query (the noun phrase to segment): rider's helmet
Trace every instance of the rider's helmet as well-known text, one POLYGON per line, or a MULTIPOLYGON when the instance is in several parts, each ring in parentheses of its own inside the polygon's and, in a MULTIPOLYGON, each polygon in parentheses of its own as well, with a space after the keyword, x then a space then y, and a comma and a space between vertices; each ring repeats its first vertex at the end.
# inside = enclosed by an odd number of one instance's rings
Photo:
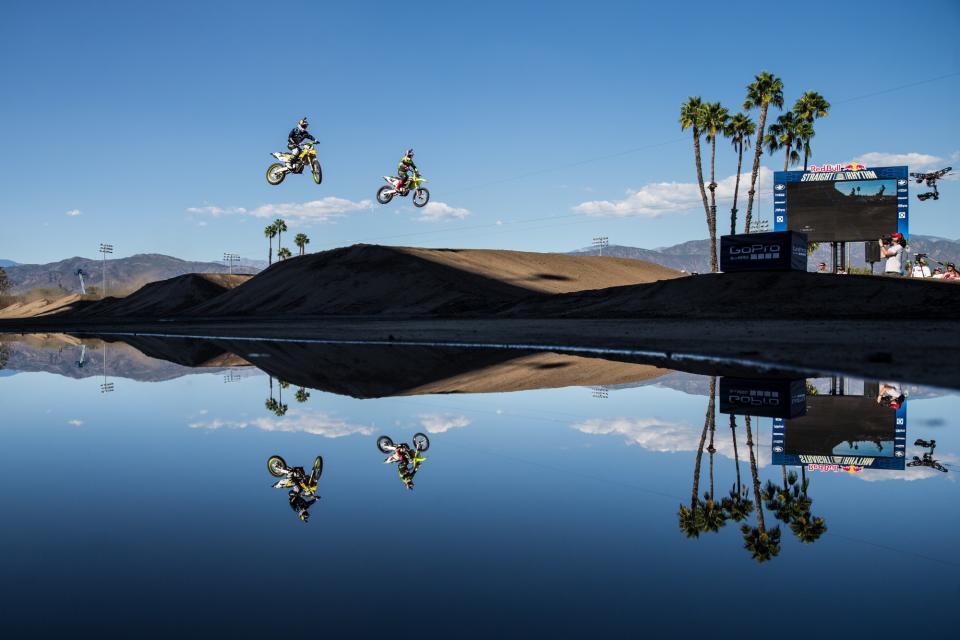
POLYGON ((411 159, 414 155, 414 150, 411 148, 409 148, 406 152, 406 157, 411 157, 411 159))
POLYGON ((303 129, 307 129, 309 124, 307 118, 305 117, 298 121, 298 126, 303 129))

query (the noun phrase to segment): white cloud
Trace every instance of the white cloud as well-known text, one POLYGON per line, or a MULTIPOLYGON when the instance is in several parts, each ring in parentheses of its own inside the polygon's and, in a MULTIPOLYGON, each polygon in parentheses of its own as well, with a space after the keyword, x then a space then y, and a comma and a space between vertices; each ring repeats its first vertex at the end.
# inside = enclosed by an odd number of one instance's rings
POLYGON ((911 169, 920 170, 928 168, 934 168, 934 166, 944 162, 944 159, 937 156, 915 152, 901 153, 868 152, 857 157, 856 161, 870 167, 908 165, 911 169))
POLYGON ((429 202, 426 206, 420 209, 420 214, 417 219, 422 222, 440 222, 450 220, 458 220, 466 218, 470 213, 468 209, 454 207, 442 202, 429 202))
POLYGON ((83 213, 78 209, 72 209, 65 212, 65 215, 69 217, 76 217, 81 215, 83 213))
POLYGON ((247 210, 241 207, 228 207, 224 208, 210 205, 207 206, 187 208, 187 212, 197 214, 204 214, 216 217, 233 214, 243 214, 247 213, 247 210))
POLYGON ((456 428, 461 428, 469 426, 471 422, 466 416, 453 414, 438 414, 420 414, 419 418, 424 429, 429 433, 443 433, 456 428))
MULTIPOLYGON (((594 418, 572 425, 583 433, 595 435, 621 435, 627 445, 638 445, 647 450, 659 452, 685 452, 697 450, 703 427, 684 423, 666 421, 655 418, 634 419, 628 418, 618 418, 608 419, 594 418)), ((715 433, 714 445, 718 453, 730 459, 734 459, 733 446, 729 428, 722 430, 718 428, 715 433)), ((769 446, 755 444, 759 467, 767 466, 771 460, 769 446)), ((749 460, 749 454, 745 445, 745 433, 743 429, 738 429, 739 447, 739 455, 741 463, 749 460)), ((705 456, 710 435, 708 430, 705 446, 705 456)))
POLYGON ((67 421, 67 424, 75 427, 79 427, 83 425, 85 423, 81 420, 77 419, 72 419, 67 421))
MULTIPOLYGON (((697 183, 669 182, 647 184, 636 191, 627 191, 627 197, 621 200, 600 200, 584 202, 574 207, 574 211, 592 216, 635 217, 658 217, 665 214, 685 212, 702 207, 702 200, 697 183)), ((718 181, 716 193, 718 203, 732 201, 736 177, 732 175, 718 181)), ((773 173, 768 167, 761 167, 758 175, 757 192, 762 200, 768 198, 773 173)), ((741 176, 739 196, 741 202, 745 204, 750 180, 750 172, 746 172, 741 176)))
MULTIPOLYGON (((872 470, 868 469, 854 475, 859 479, 869 482, 889 481, 894 480, 913 481, 944 477, 949 480, 955 481, 955 476, 951 473, 946 474, 929 467, 920 466, 916 467, 909 467, 903 470, 872 470)), ((957 455, 936 453, 936 458, 939 463, 945 466, 956 467, 960 459, 957 455)), ((907 450, 907 459, 910 460, 914 456, 920 457, 929 450, 914 447, 907 450)))
POLYGON ((331 196, 320 199, 298 203, 269 203, 250 209, 239 207, 222 207, 211 205, 186 208, 187 212, 193 214, 202 214, 217 217, 228 215, 243 215, 258 218, 270 219, 278 217, 286 220, 303 224, 318 223, 324 223, 353 212, 372 209, 372 200, 363 200, 358 202, 331 196))
POLYGON ((271 432, 301 432, 330 438, 334 438, 357 434, 368 436, 373 435, 375 428, 365 425, 353 424, 325 413, 310 413, 304 410, 292 409, 284 417, 263 416, 249 420, 225 420, 217 419, 206 421, 189 423, 190 428, 211 430, 226 429, 240 429, 253 428, 271 432))

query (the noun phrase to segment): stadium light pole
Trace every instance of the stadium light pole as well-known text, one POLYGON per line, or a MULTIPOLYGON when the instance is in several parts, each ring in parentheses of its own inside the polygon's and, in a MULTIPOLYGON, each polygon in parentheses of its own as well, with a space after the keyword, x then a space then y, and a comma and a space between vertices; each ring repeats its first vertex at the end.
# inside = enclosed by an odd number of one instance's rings
POLYGON ((602 256, 603 248, 609 246, 608 237, 604 236, 594 237, 592 243, 593 247, 599 250, 599 255, 602 256))
POLYGON ((101 393, 108 393, 114 391, 114 383, 107 382, 106 366, 107 354, 107 343, 103 341, 103 378, 104 382, 100 385, 100 389, 101 393))
POLYGON ((102 269, 103 285, 102 298, 105 298, 106 294, 107 286, 105 266, 106 258, 107 254, 112 254, 114 250, 113 244, 100 243, 99 247, 99 251, 102 255, 102 269))
POLYGON ((240 258, 240 254, 225 252, 223 255, 223 260, 229 263, 229 273, 232 274, 232 271, 234 262, 239 262, 240 258))

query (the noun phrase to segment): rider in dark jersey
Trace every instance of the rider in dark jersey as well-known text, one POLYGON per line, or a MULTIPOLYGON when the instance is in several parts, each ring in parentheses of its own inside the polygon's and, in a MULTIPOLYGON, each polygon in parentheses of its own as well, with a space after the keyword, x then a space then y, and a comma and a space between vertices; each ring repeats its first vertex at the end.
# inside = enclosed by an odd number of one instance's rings
POLYGON ((287 146, 290 150, 292 155, 288 162, 289 167, 293 167, 297 163, 302 150, 300 146, 304 140, 310 140, 315 142, 317 140, 307 130, 309 124, 307 118, 305 117, 299 121, 297 126, 289 132, 287 146))

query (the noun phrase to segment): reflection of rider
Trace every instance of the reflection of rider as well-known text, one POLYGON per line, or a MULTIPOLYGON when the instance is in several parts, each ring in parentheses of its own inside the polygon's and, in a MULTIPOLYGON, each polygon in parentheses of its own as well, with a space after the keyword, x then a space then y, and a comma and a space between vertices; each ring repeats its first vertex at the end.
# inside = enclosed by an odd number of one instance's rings
POLYGON ((416 460, 416 452, 411 449, 406 443, 402 443, 396 447, 396 452, 399 458, 397 465, 399 477, 407 489, 412 490, 414 486, 413 482, 413 478, 417 471, 419 466, 416 460))
POLYGON ((310 515, 308 509, 316 502, 317 498, 313 497, 309 500, 304 498, 299 488, 289 490, 288 494, 289 504, 291 508, 297 515, 299 519, 305 523, 308 521, 310 515))
POLYGON ((405 155, 398 164, 398 175, 399 181, 398 186, 398 190, 403 187, 408 177, 408 172, 412 170, 416 176, 419 173, 416 166, 413 161, 414 150, 411 148, 406 151, 405 155))
POLYGON ((300 145, 303 141, 307 139, 315 142, 316 140, 307 130, 309 124, 307 118, 305 117, 298 122, 298 126, 292 129, 288 136, 287 148, 291 150, 291 156, 288 162, 289 167, 293 167, 302 152, 300 145))

